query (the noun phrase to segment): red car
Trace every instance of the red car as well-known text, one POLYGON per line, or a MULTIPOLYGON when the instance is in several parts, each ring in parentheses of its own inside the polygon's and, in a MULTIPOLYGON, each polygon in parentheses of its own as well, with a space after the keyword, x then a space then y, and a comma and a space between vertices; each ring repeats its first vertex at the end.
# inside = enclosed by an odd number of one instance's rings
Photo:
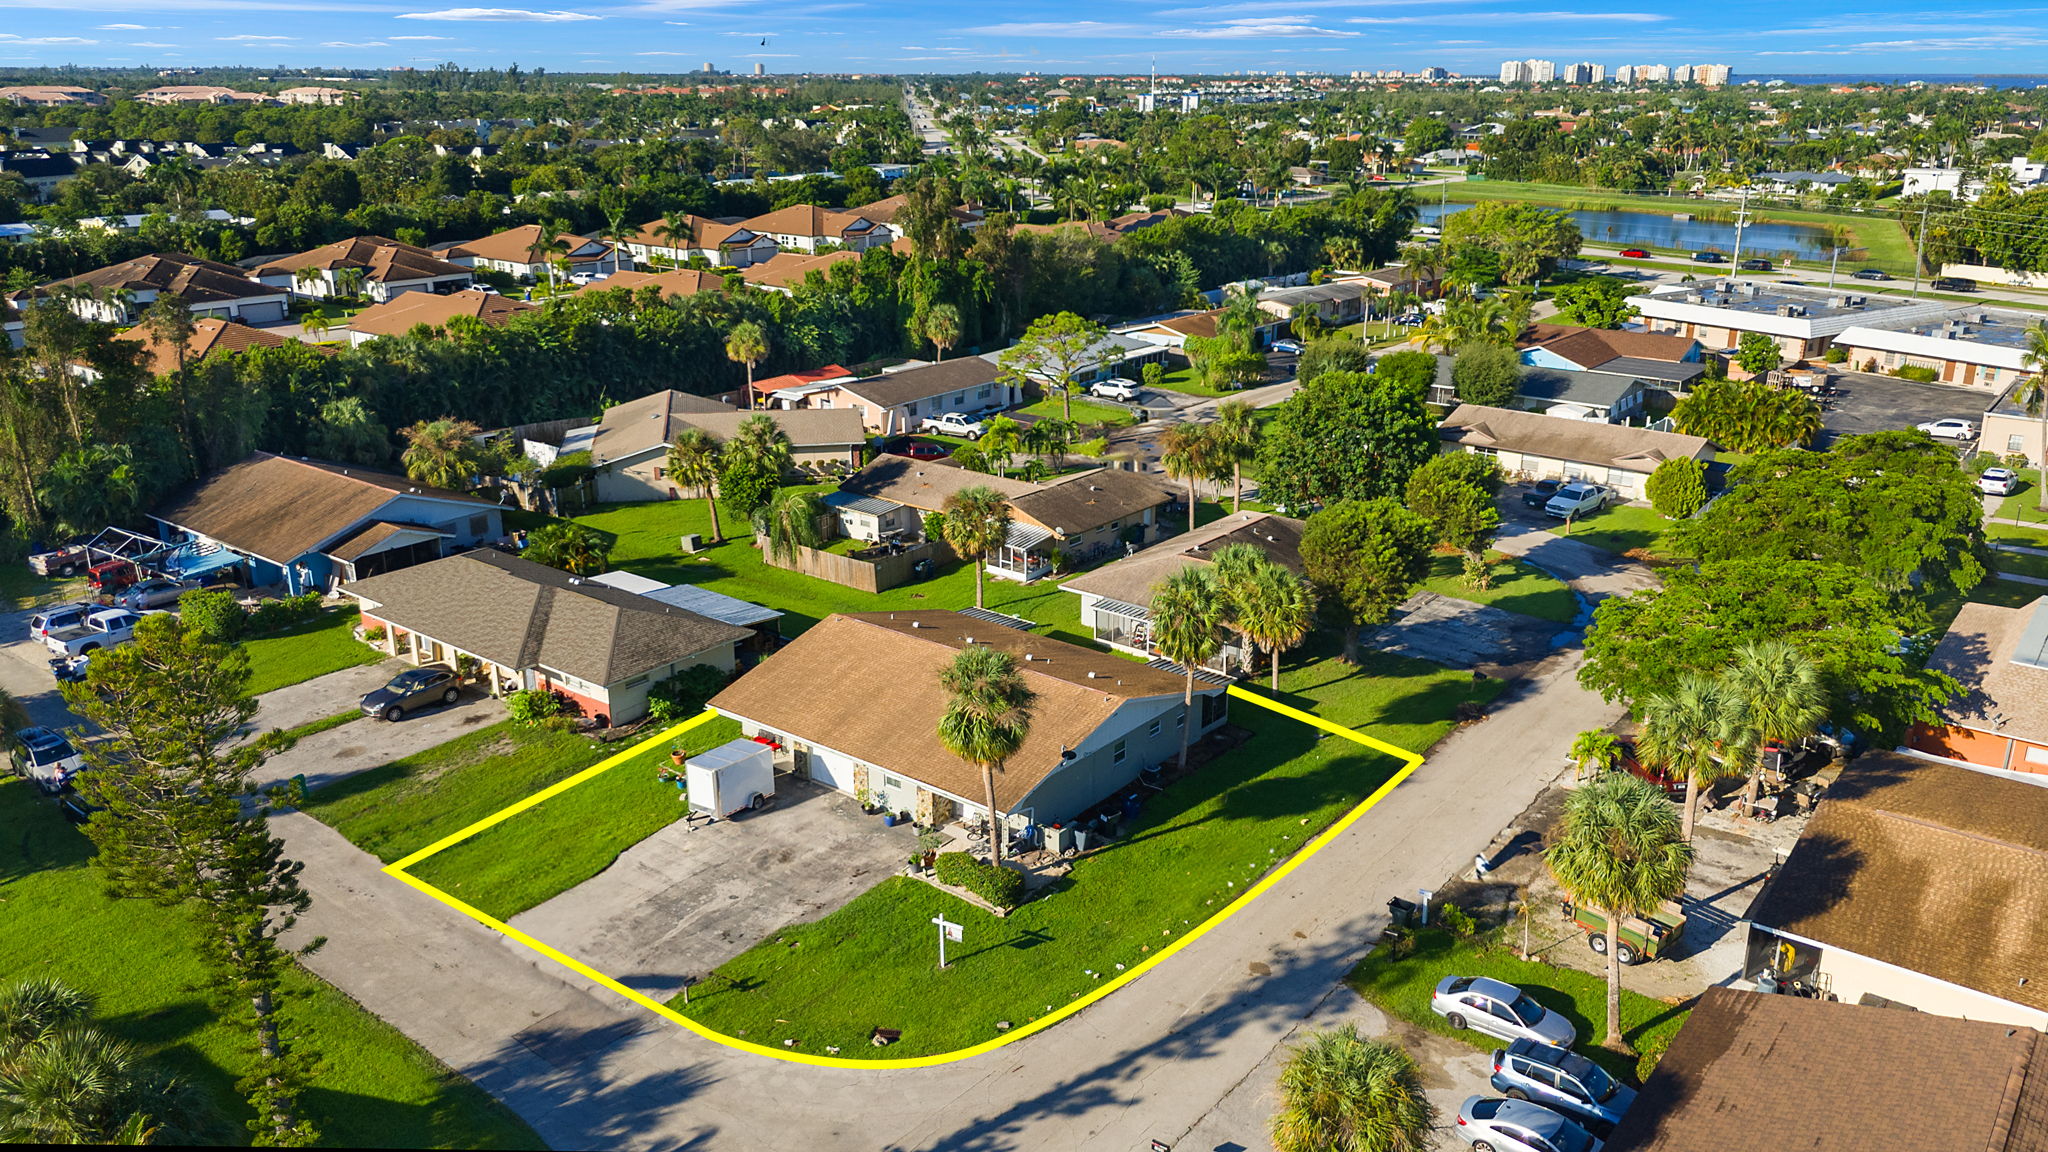
POLYGON ((1687 782, 1681 777, 1673 776, 1662 769, 1645 765, 1638 759, 1633 741, 1625 739, 1622 743, 1622 756, 1620 766, 1629 773, 1663 790, 1669 799, 1683 804, 1687 782))
POLYGON ((1628 248, 1620 251, 1619 256, 1626 258, 1649 258, 1651 254, 1646 250, 1638 248, 1628 248))
POLYGON ((929 461, 945 458, 950 454, 948 449, 941 444, 919 441, 914 441, 892 449, 891 454, 907 457, 912 459, 929 461))

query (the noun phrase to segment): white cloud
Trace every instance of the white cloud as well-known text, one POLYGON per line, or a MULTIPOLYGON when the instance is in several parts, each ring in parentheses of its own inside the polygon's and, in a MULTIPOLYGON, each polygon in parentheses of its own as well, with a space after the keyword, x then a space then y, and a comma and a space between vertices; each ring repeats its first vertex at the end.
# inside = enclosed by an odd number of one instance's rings
POLYGON ((664 21, 665 24, 676 26, 682 26, 686 27, 691 26, 690 22, 678 21, 664 21))
POLYGON ((239 34, 234 36, 216 37, 216 40, 226 42, 290 42, 295 41, 296 37, 273 35, 245 34, 239 34))
POLYGON ((24 37, 14 34, 0 33, 0 44, 9 47, 34 46, 87 46, 99 44, 97 40, 74 37, 24 37))
POLYGON ((679 57, 691 55, 690 53, 678 51, 642 51, 634 53, 636 56, 647 57, 679 57))
POLYGON ((1159 32, 1159 36, 1181 39, 1250 39, 1280 37, 1355 37, 1362 33, 1328 29, 1309 24, 1306 16, 1287 17, 1252 17, 1230 20, 1215 26, 1164 29, 1159 32))
POLYGON ((552 23, 602 20, 599 16, 569 11, 539 11, 503 8, 451 8, 428 12, 398 14, 397 19, 448 21, 532 22, 552 23))
POLYGON ((387 38, 393 41, 443 41, 453 39, 450 37, 431 35, 400 35, 387 38))
POLYGON ((115 23, 96 26, 96 30, 120 30, 124 31, 141 30, 147 30, 147 26, 128 23, 115 23))
POLYGON ((128 45, 132 47, 164 49, 179 47, 175 44, 159 42, 135 42, 128 45))
POLYGON ((321 43, 320 47, 333 48, 374 48, 389 47, 388 43, 381 41, 359 42, 330 41, 321 43))
POLYGON ((795 58, 796 54, 790 53, 751 53, 740 55, 744 59, 774 59, 795 58))
POLYGON ((1142 25, 1132 24, 1119 24, 1091 21, 1068 22, 1013 22, 969 28, 963 31, 974 34, 1008 36, 1087 37, 1098 36, 1119 36, 1152 34, 1155 30, 1142 25))

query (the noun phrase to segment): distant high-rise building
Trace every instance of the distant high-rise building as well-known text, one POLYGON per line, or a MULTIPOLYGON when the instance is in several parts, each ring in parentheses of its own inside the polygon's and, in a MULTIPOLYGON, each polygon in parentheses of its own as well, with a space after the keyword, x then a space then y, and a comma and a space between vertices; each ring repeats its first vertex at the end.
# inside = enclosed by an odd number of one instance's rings
POLYGON ((765 65, 758 61, 754 63, 753 72, 754 76, 761 76, 765 74, 765 65))
POLYGON ((1596 63, 1591 65, 1591 75, 1588 82, 1595 84, 1605 83, 1606 79, 1606 66, 1601 64, 1596 63))
POLYGON ((1727 85, 1732 74, 1730 66, 1724 64, 1696 65, 1693 72, 1695 81, 1709 87, 1718 87, 1727 85))
POLYGON ((1624 65, 1616 68, 1614 75, 1615 83, 1622 85, 1631 85, 1636 81, 1636 66, 1624 65))
POLYGON ((1544 60, 1531 59, 1524 63, 1527 70, 1527 81, 1534 83, 1545 83, 1554 82, 1557 77, 1557 68, 1555 62, 1544 60))
POLYGON ((1588 62, 1581 62, 1567 66, 1560 73, 1565 82, 1575 84, 1593 84, 1605 81, 1605 66, 1588 62))
POLYGON ((1639 83, 1661 83, 1668 82, 1672 79, 1671 70, 1667 65, 1645 65, 1636 67, 1635 80, 1639 83))
POLYGON ((1680 65, 1670 70, 1670 78, 1671 82, 1679 84, 1691 83, 1694 78, 1692 65, 1680 65))
POLYGON ((1500 69, 1499 78, 1501 83, 1520 83, 1528 80, 1528 70, 1525 62, 1517 60, 1504 61, 1500 69))
POLYGON ((1428 81, 1441 81, 1447 79, 1449 74, 1445 68, 1433 66, 1423 69, 1420 75, 1421 79, 1428 81))
POLYGON ((715 70, 712 62, 707 61, 702 64, 700 71, 708 74, 714 72, 715 70))

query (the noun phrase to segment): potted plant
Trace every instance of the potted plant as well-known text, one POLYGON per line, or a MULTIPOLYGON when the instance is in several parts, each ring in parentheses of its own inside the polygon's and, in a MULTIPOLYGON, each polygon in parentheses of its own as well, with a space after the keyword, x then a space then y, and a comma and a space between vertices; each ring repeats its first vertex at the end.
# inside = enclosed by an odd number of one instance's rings
POLYGON ((943 846, 946 840, 945 834, 935 829, 928 828, 919 833, 918 842, 922 864, 926 868, 935 867, 935 859, 939 849, 943 846))
POLYGON ((670 751, 669 749, 671 759, 674 764, 678 766, 683 766, 685 759, 685 752, 680 742, 672 744, 670 751))
POLYGON ((855 790, 855 800, 865 814, 874 814, 876 810, 874 805, 871 791, 864 787, 855 790))

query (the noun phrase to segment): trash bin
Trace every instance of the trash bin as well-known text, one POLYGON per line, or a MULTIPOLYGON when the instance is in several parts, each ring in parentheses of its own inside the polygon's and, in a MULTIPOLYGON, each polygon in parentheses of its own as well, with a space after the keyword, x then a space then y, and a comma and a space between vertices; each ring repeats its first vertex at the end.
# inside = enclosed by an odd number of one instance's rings
POLYGON ((1416 904, 1399 897, 1388 899, 1387 906, 1392 924, 1399 927, 1414 927, 1419 909, 1416 904))

